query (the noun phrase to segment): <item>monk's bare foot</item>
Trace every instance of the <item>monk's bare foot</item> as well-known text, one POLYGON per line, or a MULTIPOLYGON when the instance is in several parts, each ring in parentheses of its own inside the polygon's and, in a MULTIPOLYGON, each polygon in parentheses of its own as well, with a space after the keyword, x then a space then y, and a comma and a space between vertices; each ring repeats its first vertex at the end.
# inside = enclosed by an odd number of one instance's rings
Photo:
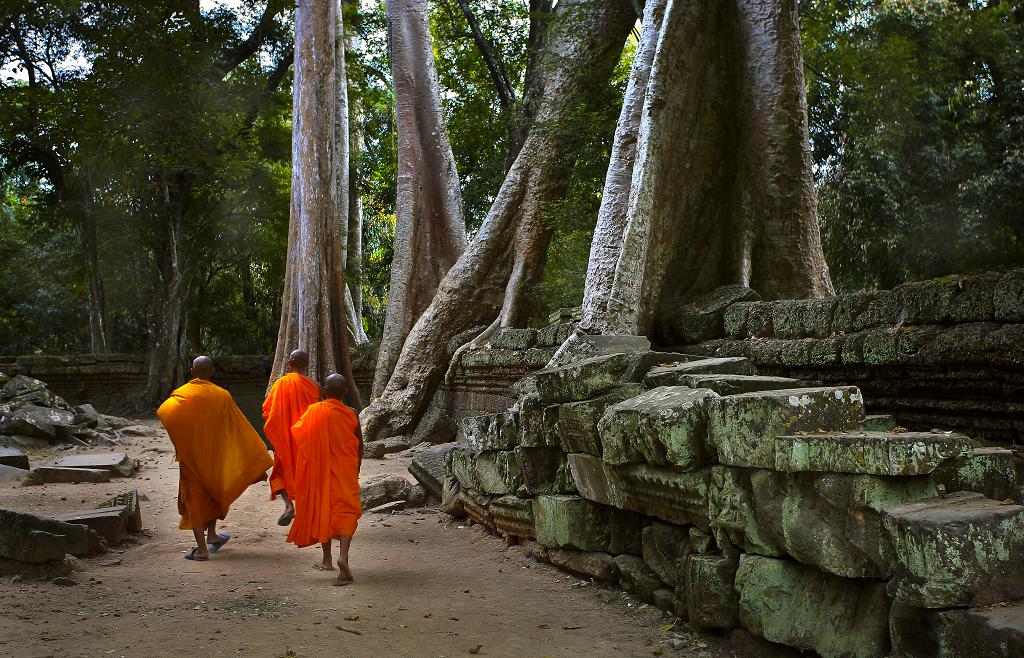
POLYGON ((335 583, 336 586, 341 586, 351 584, 353 581, 353 577, 347 565, 345 565, 339 562, 338 566, 339 570, 339 574, 335 583))

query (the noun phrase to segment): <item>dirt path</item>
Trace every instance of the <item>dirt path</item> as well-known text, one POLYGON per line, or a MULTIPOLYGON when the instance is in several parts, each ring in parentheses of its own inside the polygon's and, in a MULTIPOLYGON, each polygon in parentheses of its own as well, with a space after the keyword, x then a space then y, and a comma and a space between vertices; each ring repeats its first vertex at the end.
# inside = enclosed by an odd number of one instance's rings
MULTIPOLYGON (((238 500, 222 528, 234 534, 230 544, 206 564, 182 560, 192 534, 177 530, 176 495, 177 473, 166 437, 142 438, 127 450, 146 464, 136 478, 104 484, 52 485, 24 488, 0 488, 0 507, 40 513, 86 508, 133 487, 146 497, 142 504, 146 534, 140 541, 84 561, 75 586, 61 587, 50 582, 4 578, 0 585, 0 656, 182 656, 186 655, 313 656, 485 656, 631 656, 672 655, 716 658, 729 655, 703 638, 665 629, 668 621, 660 611, 639 603, 618 590, 600 588, 525 557, 521 549, 428 509, 387 516, 364 515, 352 547, 352 566, 357 582, 349 587, 331 587, 334 575, 312 570, 319 548, 298 549, 284 542, 287 530, 276 525, 281 503, 268 501, 267 484, 253 486, 238 500)), ((364 477, 381 472, 406 472, 401 459, 365 462, 364 477)))

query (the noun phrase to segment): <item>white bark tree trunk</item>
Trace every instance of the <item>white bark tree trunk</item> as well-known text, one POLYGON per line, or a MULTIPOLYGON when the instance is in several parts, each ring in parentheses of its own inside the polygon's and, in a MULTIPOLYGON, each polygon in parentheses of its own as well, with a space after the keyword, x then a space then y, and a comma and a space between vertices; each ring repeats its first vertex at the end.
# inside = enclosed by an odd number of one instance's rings
POLYGON ((458 174, 440 108, 440 99, 426 4, 420 0, 387 0, 389 42, 396 111, 398 143, 397 147, 398 167, 395 242, 389 290, 389 300, 376 368, 373 390, 375 397, 383 390, 391 376, 408 333, 433 298, 439 284, 466 247, 465 223, 458 174))

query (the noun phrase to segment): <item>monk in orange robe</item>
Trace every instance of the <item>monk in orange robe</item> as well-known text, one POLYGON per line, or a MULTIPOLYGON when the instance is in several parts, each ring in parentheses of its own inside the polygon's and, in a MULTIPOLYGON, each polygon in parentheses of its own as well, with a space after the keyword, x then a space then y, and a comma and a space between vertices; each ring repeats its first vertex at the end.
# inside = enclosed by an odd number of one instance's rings
POLYGON ((325 380, 324 392, 325 400, 310 406, 292 429, 296 447, 295 495, 296 515, 287 540, 302 548, 320 542, 324 557, 315 567, 324 570, 332 570, 331 539, 339 540, 337 585, 348 585, 353 579, 349 564, 349 549, 361 512, 359 474, 361 466, 363 445, 358 415, 341 401, 348 391, 348 383, 342 375, 332 374, 325 380))
POLYGON ((294 518, 294 505, 288 493, 294 491, 295 453, 291 429, 310 405, 319 401, 321 392, 318 384, 307 377, 309 358, 305 351, 298 349, 289 354, 289 372, 276 381, 271 388, 263 405, 264 431, 274 450, 274 464, 270 479, 271 499, 280 496, 286 505, 284 511, 277 521, 279 525, 288 526, 294 518))
POLYGON ((159 408, 157 414, 167 431, 176 451, 175 459, 179 462, 178 510, 181 515, 180 529, 193 530, 197 545, 184 557, 191 560, 205 561, 231 538, 229 533, 216 533, 216 522, 226 518, 230 506, 248 486, 265 479, 272 462, 264 443, 232 399, 230 393, 209 381, 214 372, 212 359, 201 355, 193 361, 191 381, 175 390, 159 408))

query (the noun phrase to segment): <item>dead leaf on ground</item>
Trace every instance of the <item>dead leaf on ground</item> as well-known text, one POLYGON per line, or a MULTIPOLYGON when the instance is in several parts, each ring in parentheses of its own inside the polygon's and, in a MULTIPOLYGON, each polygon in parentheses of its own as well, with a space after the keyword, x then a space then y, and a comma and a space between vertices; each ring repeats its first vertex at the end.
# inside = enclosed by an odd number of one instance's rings
POLYGON ((357 615, 353 615, 344 617, 345 622, 346 621, 357 621, 361 618, 357 615))
POLYGON ((480 650, 481 650, 483 645, 475 645, 475 646, 468 649, 468 653, 473 654, 479 654, 480 650))
POLYGON ((576 626, 562 626, 562 630, 577 630, 582 628, 582 626, 574 625, 576 626))
POLYGON ((339 625, 340 626, 336 626, 336 629, 342 631, 353 634, 358 635, 362 635, 362 632, 358 630, 346 628, 339 625))
POLYGON ((659 627, 658 626, 658 630, 663 632, 672 631, 675 626, 674 622, 669 624, 666 624, 659 627))
POLYGON ((536 627, 539 629, 548 629, 551 627, 547 624, 541 624, 536 627))

